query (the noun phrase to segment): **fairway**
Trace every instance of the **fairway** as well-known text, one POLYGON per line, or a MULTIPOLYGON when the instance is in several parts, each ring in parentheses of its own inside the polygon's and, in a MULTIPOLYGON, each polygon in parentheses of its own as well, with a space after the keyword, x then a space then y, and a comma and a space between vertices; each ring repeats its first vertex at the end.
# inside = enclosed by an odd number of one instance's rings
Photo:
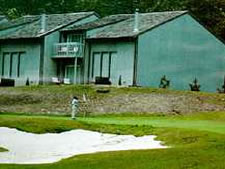
POLYGON ((85 118, 81 117, 77 120, 73 121, 68 117, 31 116, 15 115, 0 115, 0 127, 7 127, 16 128, 20 130, 36 133, 49 133, 47 132, 58 133, 79 128, 107 133, 122 134, 131 134, 139 136, 153 134, 158 136, 157 139, 163 141, 165 145, 169 146, 169 149, 155 150, 138 150, 128 151, 108 152, 74 156, 56 163, 40 165, 22 165, 0 164, 0 169, 116 169, 120 168, 125 169, 169 169, 183 169, 225 169, 225 135, 224 112, 212 114, 199 114, 187 116, 134 116, 129 114, 124 117, 115 116, 111 115, 107 116, 101 116, 85 118))
POLYGON ((122 125, 147 125, 160 128, 162 127, 167 128, 177 128, 190 129, 202 131, 206 131, 218 133, 223 134, 225 134, 225 123, 221 121, 218 122, 210 120, 190 120, 192 119, 186 120, 181 118, 179 119, 175 119, 164 117, 166 118, 148 117, 113 117, 109 118, 105 117, 99 117, 95 118, 81 118, 80 120, 84 122, 91 123, 111 124, 122 125))

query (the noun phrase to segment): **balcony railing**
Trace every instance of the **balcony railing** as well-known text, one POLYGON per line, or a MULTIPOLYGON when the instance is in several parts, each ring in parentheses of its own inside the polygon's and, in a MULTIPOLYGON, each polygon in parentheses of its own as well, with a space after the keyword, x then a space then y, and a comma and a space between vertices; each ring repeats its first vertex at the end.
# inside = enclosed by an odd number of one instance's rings
POLYGON ((60 43, 54 44, 54 53, 53 58, 67 58, 78 57, 82 57, 83 55, 83 47, 84 45, 80 43, 74 42, 68 42, 66 43, 60 43))

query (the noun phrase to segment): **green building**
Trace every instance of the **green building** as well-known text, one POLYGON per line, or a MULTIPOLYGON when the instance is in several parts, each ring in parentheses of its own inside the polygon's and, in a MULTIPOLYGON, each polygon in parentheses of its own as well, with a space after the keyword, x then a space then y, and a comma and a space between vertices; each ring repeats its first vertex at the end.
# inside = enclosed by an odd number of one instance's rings
MULTIPOLYGON (((69 22, 67 18, 63 19, 60 26, 55 25, 51 30, 41 34, 41 25, 48 25, 46 17, 38 16, 38 21, 35 21, 35 17, 24 17, 17 20, 22 23, 15 26, 10 26, 6 24, 8 28, 0 28, 1 51, 0 60, 1 69, 0 70, 1 77, 15 78, 18 82, 15 84, 24 84, 27 78, 34 83, 64 82, 65 83, 102 83, 109 82, 113 85, 136 86, 144 86, 159 87, 161 78, 165 75, 170 81, 170 89, 190 90, 189 84, 196 78, 201 86, 201 90, 214 92, 223 85, 225 70, 225 44, 211 33, 192 16, 186 11, 173 11, 171 12, 142 13, 114 15, 99 19, 95 13, 76 13, 82 18, 69 22), (34 38, 29 36, 29 31, 32 30, 33 25, 40 26, 34 38), (24 46, 27 50, 21 50, 24 46)), ((60 16, 60 18, 68 17, 69 13, 64 15, 48 15, 51 16, 60 16)), ((49 22, 54 21, 49 18, 49 22)))
POLYGON ((74 49, 80 46, 78 43, 70 44, 73 51, 69 51, 65 50, 67 47, 67 43, 60 43, 64 37, 61 35, 60 30, 68 26, 73 25, 78 25, 93 21, 99 18, 94 12, 82 12, 80 13, 57 14, 45 15, 46 14, 40 15, 25 16, 5 23, 0 25, 0 74, 2 78, 7 78, 15 80, 15 85, 25 85, 28 80, 30 84, 37 84, 50 83, 53 77, 57 77, 57 58, 59 53, 67 55, 64 62, 74 62, 75 58, 73 54, 76 53, 74 49))

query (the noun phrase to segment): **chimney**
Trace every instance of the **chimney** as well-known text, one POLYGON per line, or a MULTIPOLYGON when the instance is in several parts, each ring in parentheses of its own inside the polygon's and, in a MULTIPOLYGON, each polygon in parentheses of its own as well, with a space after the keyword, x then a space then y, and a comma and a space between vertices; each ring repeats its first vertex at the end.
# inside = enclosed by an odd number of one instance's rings
POLYGON ((42 14, 41 17, 41 28, 40 33, 44 33, 46 30, 46 14, 42 14))
POLYGON ((139 9, 136 9, 135 14, 134 28, 134 32, 138 32, 139 31, 138 26, 139 28, 139 9))

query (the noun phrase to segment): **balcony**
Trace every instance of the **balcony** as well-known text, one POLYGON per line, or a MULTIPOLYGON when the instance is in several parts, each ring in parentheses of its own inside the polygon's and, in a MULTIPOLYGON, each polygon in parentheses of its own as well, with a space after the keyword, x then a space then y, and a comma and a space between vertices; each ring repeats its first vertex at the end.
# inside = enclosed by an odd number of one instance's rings
POLYGON ((83 57, 83 47, 84 45, 80 43, 76 42, 68 42, 66 43, 60 43, 54 44, 54 51, 53 58, 68 58, 83 57))

